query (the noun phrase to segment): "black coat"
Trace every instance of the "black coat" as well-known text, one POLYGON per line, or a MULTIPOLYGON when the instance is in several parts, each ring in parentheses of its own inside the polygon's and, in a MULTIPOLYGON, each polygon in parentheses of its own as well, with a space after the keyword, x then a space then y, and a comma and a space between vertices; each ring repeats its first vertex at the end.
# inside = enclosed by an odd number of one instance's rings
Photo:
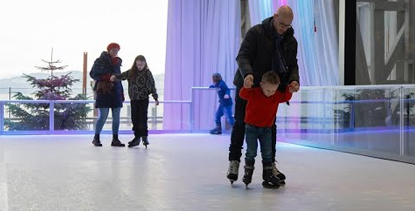
POLYGON ((128 80, 128 93, 131 101, 132 100, 143 100, 148 99, 151 93, 154 99, 154 100, 158 100, 158 96, 155 84, 155 81, 153 76, 151 72, 148 68, 145 69, 137 72, 135 76, 131 78, 129 78, 130 70, 123 72, 120 76, 118 75, 117 74, 117 78, 123 80, 128 80))
POLYGON ((94 89, 97 93, 96 101, 95 106, 97 108, 115 108, 122 107, 124 99, 123 87, 120 81, 116 81, 112 82, 110 80, 111 75, 116 75, 121 74, 120 68, 121 66, 122 60, 117 57, 118 61, 116 64, 112 64, 110 55, 105 50, 98 59, 96 59, 90 72, 90 76, 96 81, 96 85, 94 89), (96 88, 99 83, 110 84, 112 87, 108 93, 105 93, 96 88))
MULTIPOLYGON (((235 75, 233 84, 240 89, 243 85, 243 80, 247 74, 253 74, 254 78, 254 87, 258 87, 264 73, 272 70, 272 65, 273 53, 275 53, 275 40, 273 37, 274 29, 271 24, 272 17, 262 20, 262 23, 254 26, 249 29, 242 43, 236 59, 238 64, 238 70, 235 75)), ((289 72, 285 75, 279 75, 281 82, 279 90, 284 91, 287 85, 293 81, 297 81, 299 84, 299 77, 297 59, 297 42, 293 35, 294 35, 294 30, 290 27, 285 33, 283 38, 280 43, 281 45, 283 57, 285 60, 286 68, 289 72)))

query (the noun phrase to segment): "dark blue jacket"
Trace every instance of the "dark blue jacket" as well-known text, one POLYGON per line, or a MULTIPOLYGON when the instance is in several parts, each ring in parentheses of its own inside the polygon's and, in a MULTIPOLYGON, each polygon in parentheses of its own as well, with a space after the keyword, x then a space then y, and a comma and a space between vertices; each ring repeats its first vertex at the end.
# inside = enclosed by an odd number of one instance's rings
POLYGON ((215 84, 210 86, 210 88, 216 88, 218 95, 219 99, 219 103, 223 106, 225 107, 230 106, 233 104, 232 99, 230 95, 230 90, 227 86, 225 82, 222 80, 215 84), (224 99, 225 94, 229 95, 229 97, 228 99, 224 99))
MULTIPOLYGON (((117 57, 119 62, 113 65, 111 62, 111 58, 108 52, 104 51, 99 58, 96 59, 90 72, 90 76, 96 81, 96 86, 100 82, 108 82, 111 76, 113 75, 122 74, 120 69, 122 61, 121 59, 117 57)), ((98 92, 97 93, 96 101, 95 106, 97 108, 113 108, 122 107, 124 99, 123 87, 120 81, 109 82, 114 85, 110 93, 106 94, 98 92)))

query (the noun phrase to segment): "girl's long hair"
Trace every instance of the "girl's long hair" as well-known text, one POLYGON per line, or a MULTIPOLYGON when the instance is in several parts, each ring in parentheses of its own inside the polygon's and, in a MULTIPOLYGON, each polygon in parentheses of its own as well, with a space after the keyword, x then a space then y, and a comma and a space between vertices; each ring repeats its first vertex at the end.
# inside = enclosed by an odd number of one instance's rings
POLYGON ((144 62, 145 62, 145 66, 144 66, 143 70, 148 69, 149 69, 147 64, 146 59, 143 55, 138 55, 135 59, 129 73, 129 79, 133 79, 137 74, 138 73, 138 69, 136 63, 138 60, 144 62))

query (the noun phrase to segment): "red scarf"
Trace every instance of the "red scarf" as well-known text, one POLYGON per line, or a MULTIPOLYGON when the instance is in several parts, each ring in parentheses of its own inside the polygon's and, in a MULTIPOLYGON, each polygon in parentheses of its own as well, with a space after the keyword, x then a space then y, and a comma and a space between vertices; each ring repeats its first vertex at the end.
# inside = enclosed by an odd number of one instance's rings
POLYGON ((114 65, 118 64, 119 61, 117 57, 112 57, 111 60, 112 65, 114 65))

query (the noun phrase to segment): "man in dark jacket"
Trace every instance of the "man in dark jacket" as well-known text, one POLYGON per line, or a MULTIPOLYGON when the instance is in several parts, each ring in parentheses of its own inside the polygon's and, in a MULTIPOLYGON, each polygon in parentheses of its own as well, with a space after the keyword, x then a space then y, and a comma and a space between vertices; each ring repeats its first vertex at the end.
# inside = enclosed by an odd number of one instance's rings
MULTIPOLYGON (((227 173, 227 177, 232 183, 237 180, 242 147, 245 133, 245 125, 244 121, 246 104, 247 102, 239 97, 239 91, 244 86, 247 88, 258 87, 263 74, 271 70, 276 71, 281 80, 278 90, 283 92, 288 88, 293 92, 299 91, 299 77, 297 61, 297 42, 294 36, 294 31, 291 26, 293 19, 293 12, 291 8, 285 5, 279 8, 275 14, 271 17, 263 20, 261 24, 256 25, 249 29, 242 43, 236 59, 238 64, 238 70, 235 75, 234 84, 236 86, 235 103, 235 122, 231 136, 231 142, 229 150, 229 157, 230 165, 227 173)), ((273 172, 280 180, 283 185, 286 176, 276 168, 275 161, 276 131, 275 123, 272 128, 272 150, 273 172)))

